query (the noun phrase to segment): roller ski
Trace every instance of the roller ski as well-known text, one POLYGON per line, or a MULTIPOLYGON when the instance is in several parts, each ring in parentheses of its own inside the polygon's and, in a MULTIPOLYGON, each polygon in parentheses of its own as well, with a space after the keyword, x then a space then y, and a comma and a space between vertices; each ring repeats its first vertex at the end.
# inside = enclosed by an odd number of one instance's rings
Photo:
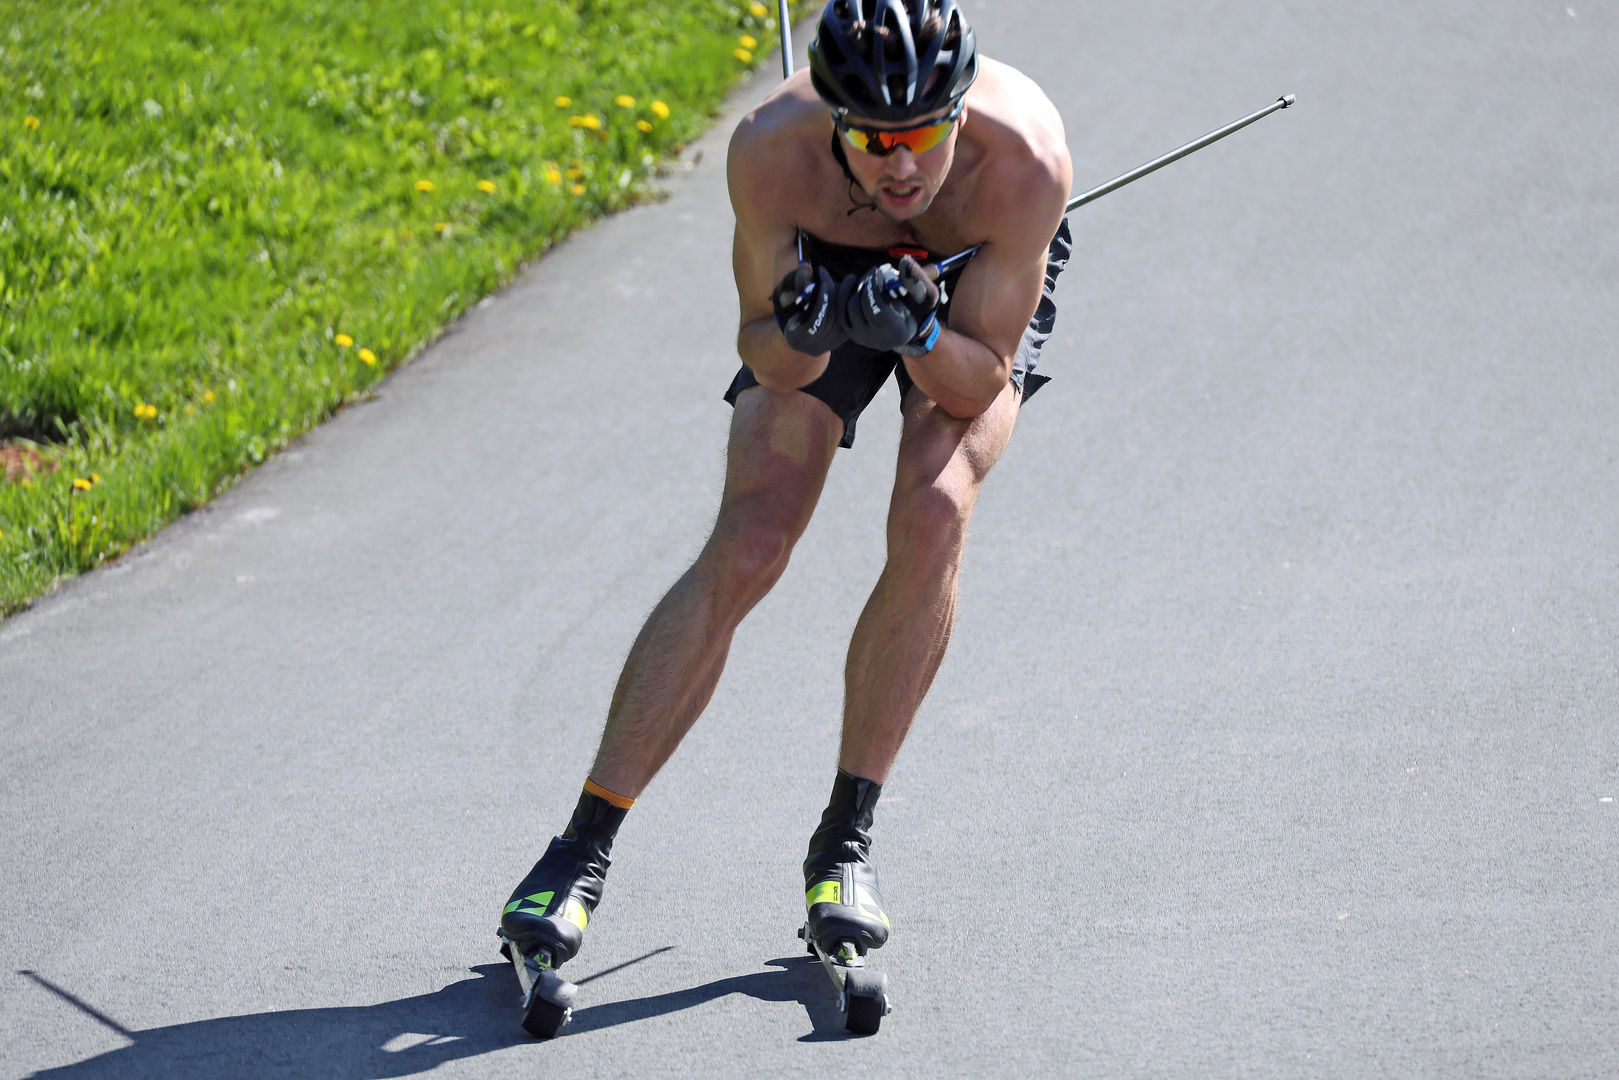
POLYGON ((565 833, 553 839, 544 855, 517 887, 503 911, 499 929, 500 953, 514 965, 521 990, 521 1027, 538 1038, 552 1038, 570 1021, 578 990, 556 970, 577 954, 587 925, 601 899, 611 843, 629 807, 608 802, 605 790, 588 782, 565 833))
POLYGON ((883 907, 876 870, 869 858, 872 813, 882 785, 856 778, 840 769, 829 805, 814 836, 804 865, 807 917, 799 933, 811 955, 815 955, 834 984, 847 1031, 859 1034, 876 1034, 884 1016, 891 1012, 886 975, 867 966, 867 953, 886 943, 891 925, 883 907))

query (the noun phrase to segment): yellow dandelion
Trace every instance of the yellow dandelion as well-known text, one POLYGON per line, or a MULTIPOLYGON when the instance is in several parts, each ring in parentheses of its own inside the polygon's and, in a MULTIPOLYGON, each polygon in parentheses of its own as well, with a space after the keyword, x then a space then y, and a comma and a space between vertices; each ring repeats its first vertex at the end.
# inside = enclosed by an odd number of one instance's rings
POLYGON ((562 178, 562 173, 557 169, 553 167, 545 169, 545 177, 547 181, 553 184, 559 184, 562 178))
POLYGON ((665 119, 669 117, 670 113, 670 108, 666 103, 660 100, 653 100, 650 105, 651 111, 661 119, 665 119))
POLYGON ((377 359, 375 354, 369 348, 361 348, 358 352, 358 356, 361 361, 368 365, 374 365, 377 359))
POLYGON ((98 484, 101 482, 101 478, 98 473, 90 473, 90 479, 92 484, 98 484))
POLYGON ((568 178, 576 180, 584 176, 584 170, 577 166, 571 166, 567 171, 568 178))
POLYGON ((626 109, 633 108, 636 102, 635 98, 626 94, 619 94, 614 99, 615 105, 626 109))
POLYGON ((756 39, 750 35, 745 34, 740 37, 739 41, 742 47, 749 50, 757 48, 758 43, 756 39))
POLYGON ((574 183, 571 187, 571 192, 573 195, 578 196, 585 194, 586 190, 585 184, 574 183))
POLYGON ((482 192, 486 194, 492 194, 496 192, 497 186, 494 182, 487 179, 480 179, 477 184, 477 188, 482 192))
POLYGON ((215 399, 215 395, 213 391, 209 390, 203 394, 203 401, 206 403, 212 403, 215 399))
POLYGON ((148 403, 141 402, 137 404, 134 411, 135 415, 138 419, 148 419, 155 418, 157 414, 156 407, 148 403))
POLYGON ((75 478, 73 482, 73 488, 80 490, 89 490, 92 486, 91 480, 83 478, 75 478))
POLYGON ((599 128, 601 124, 600 118, 593 114, 584 114, 570 116, 569 123, 573 126, 595 130, 599 128))
POLYGON ((338 347, 343 348, 350 347, 354 344, 354 340, 350 335, 339 333, 334 336, 333 341, 338 347))
POLYGON ((434 228, 435 232, 442 235, 449 231, 450 227, 448 223, 441 221, 435 223, 434 228))
POLYGON ((554 105, 558 108, 568 108, 572 106, 573 102, 571 98, 565 95, 559 95, 554 100, 554 105))
POLYGON ((29 130, 36 130, 40 125, 40 120, 34 116, 30 115, 25 118, 24 123, 25 128, 29 130))
POLYGON ((421 179, 416 182, 414 186, 416 191, 423 193, 428 193, 433 191, 435 186, 431 180, 421 179))
POLYGON ((635 125, 638 130, 644 133, 650 133, 653 129, 653 125, 645 119, 641 119, 636 121, 635 125))
POLYGON ((764 17, 767 13, 767 9, 762 3, 754 2, 749 5, 749 10, 752 15, 756 17, 764 17))
POLYGON ((739 47, 733 51, 733 56, 740 61, 746 63, 751 63, 753 56, 749 50, 739 47))

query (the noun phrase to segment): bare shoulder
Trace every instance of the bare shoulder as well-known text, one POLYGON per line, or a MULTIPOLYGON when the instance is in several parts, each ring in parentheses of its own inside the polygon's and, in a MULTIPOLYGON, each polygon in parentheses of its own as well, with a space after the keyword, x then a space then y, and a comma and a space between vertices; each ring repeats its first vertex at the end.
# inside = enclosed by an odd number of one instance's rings
POLYGON ((981 57, 981 72, 968 97, 969 113, 964 131, 983 151, 976 187, 975 215, 990 237, 1023 230, 1018 226, 1025 220, 1036 231, 1053 232, 1071 188, 1072 167, 1062 120, 1055 106, 1033 80, 1006 64, 981 57))
POLYGON ((826 108, 814 93, 806 71, 798 73, 742 118, 730 140, 727 158, 727 174, 731 198, 738 215, 792 218, 792 208, 803 204, 812 193, 819 166, 816 135, 826 126, 826 108))

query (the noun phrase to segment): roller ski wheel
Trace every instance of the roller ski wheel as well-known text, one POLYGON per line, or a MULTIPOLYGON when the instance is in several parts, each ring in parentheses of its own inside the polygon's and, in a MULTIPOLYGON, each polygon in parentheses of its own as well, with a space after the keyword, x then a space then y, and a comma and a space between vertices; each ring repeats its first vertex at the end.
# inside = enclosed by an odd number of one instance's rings
POLYGON ((578 988, 561 977, 551 962, 551 954, 544 947, 525 954, 503 931, 496 930, 501 943, 500 954, 513 963, 521 989, 521 1027, 536 1038, 548 1039, 556 1036, 571 1018, 578 988))
POLYGON ((807 951, 817 957, 837 990, 839 1007, 845 1015, 845 1029, 854 1034, 870 1035, 879 1032, 882 1019, 893 1010, 887 991, 887 976, 866 966, 866 959, 854 941, 843 941, 834 953, 823 952, 807 924, 799 930, 799 935, 806 943, 807 951))

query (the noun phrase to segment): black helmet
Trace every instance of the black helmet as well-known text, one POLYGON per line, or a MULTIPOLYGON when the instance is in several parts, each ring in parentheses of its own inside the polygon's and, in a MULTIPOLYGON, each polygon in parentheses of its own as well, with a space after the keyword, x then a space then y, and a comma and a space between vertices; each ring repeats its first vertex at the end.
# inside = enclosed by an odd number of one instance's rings
POLYGON ((808 52, 814 90, 837 112, 877 121, 903 121, 955 104, 965 93, 977 75, 976 38, 954 0, 830 0, 821 17, 816 38, 808 52))

